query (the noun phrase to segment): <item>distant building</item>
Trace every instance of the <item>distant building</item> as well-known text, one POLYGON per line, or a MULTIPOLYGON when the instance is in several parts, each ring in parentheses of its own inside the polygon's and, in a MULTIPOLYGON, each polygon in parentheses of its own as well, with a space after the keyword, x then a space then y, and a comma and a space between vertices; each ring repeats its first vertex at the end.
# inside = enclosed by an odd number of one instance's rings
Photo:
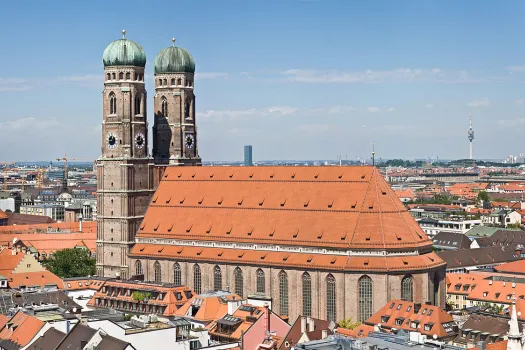
POLYGON ((244 148, 244 165, 247 166, 251 166, 253 165, 252 152, 252 145, 245 145, 244 148))
POLYGON ((46 216, 56 221, 63 221, 64 219, 65 208, 61 205, 47 204, 36 204, 34 205, 22 205, 20 208, 20 213, 25 214, 41 216, 46 216))

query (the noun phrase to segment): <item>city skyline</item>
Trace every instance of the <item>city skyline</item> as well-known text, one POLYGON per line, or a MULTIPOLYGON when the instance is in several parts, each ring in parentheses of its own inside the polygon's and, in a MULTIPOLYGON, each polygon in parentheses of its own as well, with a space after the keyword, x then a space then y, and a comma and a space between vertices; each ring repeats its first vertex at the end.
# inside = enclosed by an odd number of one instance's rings
MULTIPOLYGON (((4 148, 1 158, 8 161, 53 159, 65 151, 75 157, 97 158, 99 154, 103 48, 126 28, 129 38, 144 46, 147 56, 146 79, 150 127, 153 123, 153 59, 160 50, 171 45, 172 36, 195 57, 197 68, 195 90, 197 98, 197 122, 202 141, 199 147, 203 160, 242 160, 243 145, 252 144, 257 150, 257 159, 336 159, 339 154, 366 157, 371 153, 370 141, 375 140, 377 156, 384 158, 467 158, 466 119, 471 112, 476 118, 476 159, 503 159, 508 153, 521 153, 520 126, 525 124, 523 87, 525 52, 518 44, 524 3, 507 1, 504 7, 488 3, 454 3, 424 4, 413 1, 400 4, 350 4, 334 1, 299 1, 270 1, 260 4, 200 2, 201 6, 160 2, 156 7, 174 11, 175 21, 163 20, 154 7, 141 6, 141 21, 136 21, 136 3, 132 1, 127 7, 109 3, 104 8, 60 2, 44 5, 33 1, 30 10, 23 10, 27 20, 20 23, 16 16, 2 18, 3 45, 7 54, 0 57, 0 100, 4 108, 0 125, 6 143, 18 143, 16 147, 4 148), (505 137, 506 143, 493 143, 489 140, 505 137), (19 146, 29 136, 32 146, 19 146)), ((22 11, 21 4, 6 4, 9 13, 22 11)))

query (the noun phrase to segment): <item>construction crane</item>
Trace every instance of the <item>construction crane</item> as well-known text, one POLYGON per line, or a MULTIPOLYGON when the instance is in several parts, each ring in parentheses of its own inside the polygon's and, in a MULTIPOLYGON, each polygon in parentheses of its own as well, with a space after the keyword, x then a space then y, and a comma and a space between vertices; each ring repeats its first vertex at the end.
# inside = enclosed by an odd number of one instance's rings
POLYGON ((42 188, 44 183, 45 178, 45 174, 49 170, 40 168, 36 171, 38 171, 37 176, 37 186, 40 190, 42 188))
POLYGON ((56 158, 57 161, 63 161, 64 163, 64 177, 62 185, 62 191, 67 193, 68 189, 68 176, 67 178, 68 170, 68 161, 86 161, 86 159, 84 158, 78 158, 68 157, 65 153, 63 157, 56 158))
POLYGON ((3 190, 6 191, 7 191, 8 187, 7 186, 7 174, 8 166, 16 164, 15 162, 3 162, 3 167, 4 165, 3 171, 3 190))

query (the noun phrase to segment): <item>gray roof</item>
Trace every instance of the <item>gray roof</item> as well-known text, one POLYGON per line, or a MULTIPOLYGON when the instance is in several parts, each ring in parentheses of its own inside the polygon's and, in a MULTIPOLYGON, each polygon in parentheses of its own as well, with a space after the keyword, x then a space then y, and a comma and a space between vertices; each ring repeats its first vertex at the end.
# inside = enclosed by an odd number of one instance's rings
POLYGON ((127 347, 131 345, 128 343, 111 336, 107 335, 105 335, 104 337, 103 335, 101 342, 97 345, 96 349, 99 350, 123 350, 127 348, 127 347))
POLYGON ((32 344, 26 349, 30 350, 54 350, 60 343, 64 338, 66 334, 54 328, 50 328, 42 335, 32 344))
POLYGON ((500 229, 500 228, 495 227, 481 226, 475 226, 465 233, 467 234, 466 235, 470 237, 489 237, 493 235, 496 231, 500 229))
POLYGON ((464 250, 446 251, 442 251, 437 253, 441 259, 443 259, 447 264, 447 269, 462 267, 470 267, 482 265, 489 265, 513 261, 520 259, 520 254, 515 251, 512 247, 498 246, 493 246, 491 247, 464 250))
POLYGON ((434 247, 438 248, 450 250, 469 249, 472 242, 466 235, 460 233, 444 232, 440 232, 432 239, 434 247))
POLYGON ((77 323, 73 328, 61 342, 56 349, 59 350, 80 350, 84 347, 80 346, 85 342, 88 342, 93 336, 97 331, 87 326, 80 323, 77 323))

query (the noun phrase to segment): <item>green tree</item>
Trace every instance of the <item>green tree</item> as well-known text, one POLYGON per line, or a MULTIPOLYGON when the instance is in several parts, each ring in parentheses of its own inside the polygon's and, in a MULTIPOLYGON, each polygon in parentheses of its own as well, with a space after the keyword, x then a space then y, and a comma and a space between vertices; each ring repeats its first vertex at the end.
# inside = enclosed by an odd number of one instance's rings
POLYGON ((480 191, 478 194, 477 199, 478 201, 482 201, 487 202, 489 201, 489 197, 486 191, 480 191))
POLYGON ((91 257, 91 253, 88 249, 80 248, 75 248, 71 249, 67 249, 56 251, 52 257, 44 261, 44 265, 49 271, 62 278, 80 277, 83 276, 94 275, 96 271, 96 263, 95 259, 91 257))
POLYGON ((360 325, 361 325, 361 322, 352 322, 352 318, 348 318, 350 319, 343 319, 343 320, 338 322, 338 326, 342 328, 352 330, 356 328, 360 325))

